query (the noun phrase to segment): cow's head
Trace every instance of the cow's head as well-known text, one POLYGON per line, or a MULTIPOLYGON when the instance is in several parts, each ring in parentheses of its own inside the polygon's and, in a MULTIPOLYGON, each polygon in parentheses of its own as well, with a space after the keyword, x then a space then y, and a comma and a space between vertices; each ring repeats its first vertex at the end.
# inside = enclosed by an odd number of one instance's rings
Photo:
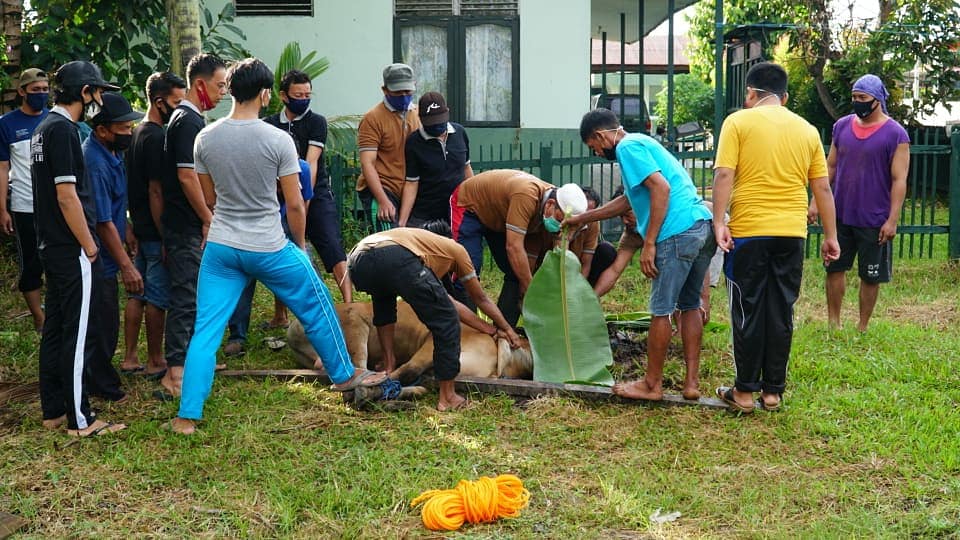
POLYGON ((511 349, 509 341, 502 338, 498 340, 498 375, 502 378, 527 379, 532 379, 533 371, 533 360, 529 342, 526 338, 521 338, 522 346, 516 349, 511 349))

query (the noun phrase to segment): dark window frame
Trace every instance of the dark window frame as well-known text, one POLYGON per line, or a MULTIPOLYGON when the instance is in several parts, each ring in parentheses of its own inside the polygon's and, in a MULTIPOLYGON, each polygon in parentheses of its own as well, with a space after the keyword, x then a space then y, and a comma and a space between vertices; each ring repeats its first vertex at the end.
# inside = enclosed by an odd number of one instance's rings
POLYGON ((467 127, 520 127, 520 39, 519 16, 425 16, 403 15, 394 17, 394 62, 402 62, 401 51, 401 33, 403 28, 429 25, 447 29, 447 82, 448 86, 446 98, 451 111, 451 120, 467 127), (510 29, 511 34, 512 78, 510 119, 497 121, 466 121, 466 28, 479 25, 492 24, 510 29))
POLYGON ((237 17, 252 17, 259 16, 280 17, 284 16, 295 17, 313 17, 315 13, 313 0, 232 0, 237 17), (256 9, 254 6, 259 4, 272 6, 268 8, 256 9), (309 12, 303 12, 304 7, 309 7, 309 12))

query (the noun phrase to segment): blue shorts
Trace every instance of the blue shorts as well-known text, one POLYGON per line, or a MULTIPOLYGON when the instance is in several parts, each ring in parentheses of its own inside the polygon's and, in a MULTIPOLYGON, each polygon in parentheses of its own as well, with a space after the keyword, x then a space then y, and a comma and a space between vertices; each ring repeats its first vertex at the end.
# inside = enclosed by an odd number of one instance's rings
POLYGON ((144 295, 129 295, 129 297, 144 301, 166 311, 169 307, 170 285, 168 272, 163 260, 163 250, 162 243, 158 241, 140 241, 137 254, 134 263, 141 275, 144 283, 144 295))
POLYGON ((653 281, 649 308, 653 316, 668 316, 676 309, 687 311, 700 308, 701 302, 701 292, 705 276, 716 248, 711 220, 698 220, 689 229, 656 244, 655 264, 659 273, 653 281))

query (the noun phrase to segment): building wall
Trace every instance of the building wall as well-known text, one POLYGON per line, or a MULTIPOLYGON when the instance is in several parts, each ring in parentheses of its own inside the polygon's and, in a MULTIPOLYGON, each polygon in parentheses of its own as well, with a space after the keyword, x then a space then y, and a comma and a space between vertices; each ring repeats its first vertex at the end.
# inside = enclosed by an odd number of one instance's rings
MULTIPOLYGON (((317 112, 329 116, 362 114, 381 99, 382 68, 393 61, 393 0, 364 0, 349 2, 338 0, 314 0, 314 17, 237 17, 234 22, 247 36, 245 47, 271 67, 275 67, 284 46, 291 41, 299 42, 303 55, 315 50, 318 56, 326 56, 330 62, 330 68, 314 82, 314 95, 311 107, 317 112)), ((213 13, 218 13, 228 0, 203 0, 203 5, 213 13)))
MULTIPOLYGON (((382 68, 393 59, 393 2, 389 0, 364 0, 353 2, 338 0, 314 0, 314 17, 238 17, 234 23, 247 34, 246 48, 271 66, 275 66, 283 47, 290 41, 298 41, 304 54, 314 50, 331 61, 330 69, 314 82, 314 99, 311 105, 315 111, 328 116, 361 115, 381 99, 382 68)), ((520 0, 520 127, 537 129, 576 128, 582 115, 589 106, 589 43, 590 0, 566 0, 560 10, 554 0, 520 0)), ((204 0, 204 6, 216 14, 228 0, 204 0)), ((214 116, 225 114, 226 110, 216 111, 214 116)))

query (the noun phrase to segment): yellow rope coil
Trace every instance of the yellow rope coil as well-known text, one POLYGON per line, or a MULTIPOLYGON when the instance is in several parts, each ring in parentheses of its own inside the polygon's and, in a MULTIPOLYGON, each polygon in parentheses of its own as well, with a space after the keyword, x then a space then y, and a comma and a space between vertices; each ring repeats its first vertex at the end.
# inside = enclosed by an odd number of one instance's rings
POLYGON ((465 522, 474 523, 488 523, 502 517, 511 518, 519 516, 520 510, 528 504, 531 495, 517 476, 506 474, 495 478, 483 477, 474 482, 467 480, 460 480, 454 489, 425 491, 411 502, 411 506, 416 506, 422 502, 421 516, 424 526, 432 530, 458 530, 465 522))

